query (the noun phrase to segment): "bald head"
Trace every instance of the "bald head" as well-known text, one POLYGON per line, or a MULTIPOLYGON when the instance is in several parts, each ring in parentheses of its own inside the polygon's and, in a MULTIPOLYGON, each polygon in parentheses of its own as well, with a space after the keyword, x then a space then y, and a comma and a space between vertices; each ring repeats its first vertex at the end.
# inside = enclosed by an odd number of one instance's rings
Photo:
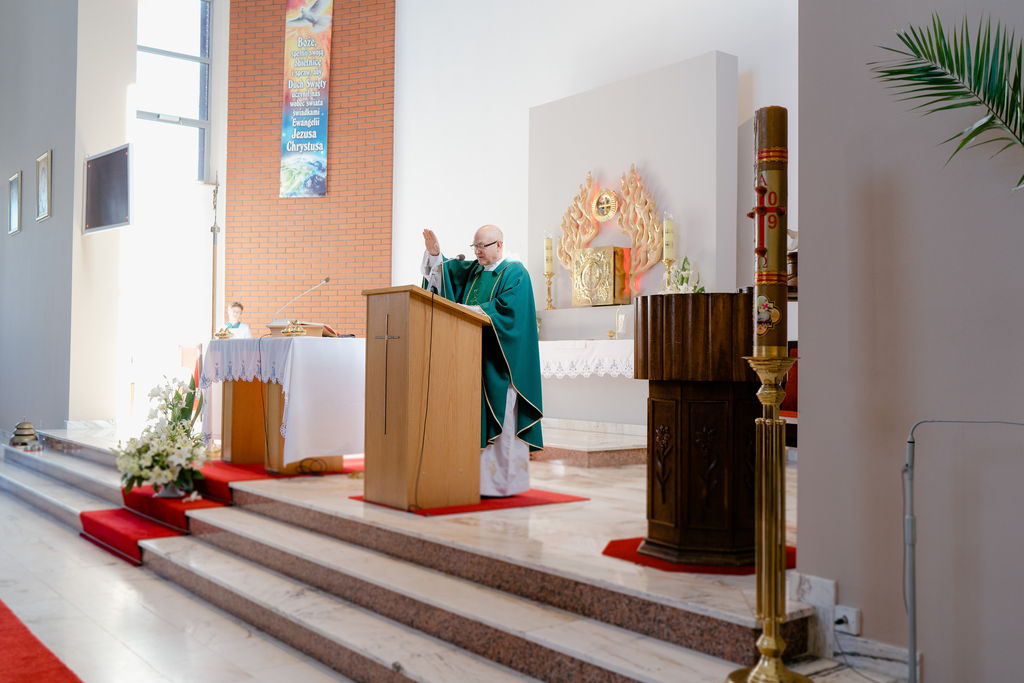
POLYGON ((484 266, 488 266, 493 265, 502 259, 503 255, 503 233, 496 225, 484 225, 479 228, 474 235, 473 244, 475 245, 474 252, 479 263, 484 266), (483 246, 481 249, 476 245, 483 246))

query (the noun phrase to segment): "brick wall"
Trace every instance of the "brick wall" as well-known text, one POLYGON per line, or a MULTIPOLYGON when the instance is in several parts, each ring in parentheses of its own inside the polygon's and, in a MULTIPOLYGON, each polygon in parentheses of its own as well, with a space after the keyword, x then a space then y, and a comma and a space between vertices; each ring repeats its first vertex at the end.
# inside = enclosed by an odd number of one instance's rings
POLYGON ((279 198, 279 165, 284 63, 284 16, 286 3, 282 0, 251 0, 231 3, 225 239, 225 302, 239 300, 245 304, 245 318, 256 335, 263 334, 274 310, 327 275, 332 281, 288 308, 287 314, 309 320, 327 322, 340 333, 364 334, 365 310, 362 289, 390 286, 391 266, 395 0, 335 0, 330 81, 327 196, 318 198, 279 198))

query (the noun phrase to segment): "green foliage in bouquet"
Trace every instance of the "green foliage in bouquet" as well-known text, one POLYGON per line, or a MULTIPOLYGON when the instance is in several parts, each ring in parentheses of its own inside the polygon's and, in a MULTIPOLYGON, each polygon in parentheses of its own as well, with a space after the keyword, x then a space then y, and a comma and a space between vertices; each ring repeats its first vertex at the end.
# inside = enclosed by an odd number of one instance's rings
POLYGON ((185 493, 194 492, 196 482, 204 477, 199 470, 209 459, 201 436, 192 432, 202 406, 202 396, 197 397, 195 381, 193 377, 188 384, 178 380, 168 380, 151 391, 149 397, 155 404, 149 415, 150 422, 139 437, 130 439, 124 446, 114 449, 122 483, 128 493, 136 486, 152 485, 156 492, 172 484, 185 493))
POLYGON ((692 266, 688 256, 685 256, 680 266, 678 277, 678 283, 683 293, 705 293, 705 288, 700 282, 700 275, 692 266))

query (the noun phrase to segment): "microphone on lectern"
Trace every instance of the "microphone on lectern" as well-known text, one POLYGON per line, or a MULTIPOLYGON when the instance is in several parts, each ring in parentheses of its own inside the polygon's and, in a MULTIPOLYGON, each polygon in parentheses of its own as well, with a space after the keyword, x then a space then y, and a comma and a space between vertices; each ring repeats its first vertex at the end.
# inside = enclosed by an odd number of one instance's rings
POLYGON ((274 312, 272 316, 274 318, 282 311, 297 300, 309 293, 328 283, 330 280, 330 276, 326 276, 316 284, 293 298, 274 312))

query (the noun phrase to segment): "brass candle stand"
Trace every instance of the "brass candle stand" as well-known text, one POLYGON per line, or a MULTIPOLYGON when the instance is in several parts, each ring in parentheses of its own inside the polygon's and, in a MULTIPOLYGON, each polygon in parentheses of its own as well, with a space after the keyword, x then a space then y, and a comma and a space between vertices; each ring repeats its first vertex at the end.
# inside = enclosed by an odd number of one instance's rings
POLYGON ((679 293, 681 290, 676 280, 673 276, 675 259, 663 259, 663 263, 665 266, 665 273, 664 277, 665 283, 665 287, 661 293, 679 293))
POLYGON ((762 634, 756 643, 762 657, 755 666, 734 671, 727 678, 727 683, 811 683, 811 679, 787 669, 781 660, 786 644, 780 633, 786 617, 785 573, 786 569, 785 526, 785 420, 779 417, 779 407, 786 395, 780 383, 797 358, 791 357, 766 358, 745 357, 763 384, 757 394, 763 408, 762 417, 756 420, 756 472, 755 495, 756 579, 756 617, 762 624, 762 634))
POLYGON ((745 358, 763 383, 757 394, 762 407, 762 417, 756 420, 755 492, 756 590, 756 615, 763 628, 757 643, 761 658, 754 667, 734 671, 727 678, 728 683, 810 683, 810 678, 786 669, 781 658, 786 646, 780 630, 786 618, 785 493, 785 420, 779 417, 779 407, 785 396, 781 382, 796 360, 788 355, 787 316, 786 228, 788 193, 787 111, 781 107, 763 107, 756 112, 754 121, 756 160, 755 169, 755 191, 758 205, 747 215, 755 220, 755 279, 754 308, 755 336, 753 356, 745 358))
POLYGON ((554 272, 545 272, 544 274, 546 281, 547 295, 547 299, 546 310, 555 310, 552 301, 551 285, 554 272))

